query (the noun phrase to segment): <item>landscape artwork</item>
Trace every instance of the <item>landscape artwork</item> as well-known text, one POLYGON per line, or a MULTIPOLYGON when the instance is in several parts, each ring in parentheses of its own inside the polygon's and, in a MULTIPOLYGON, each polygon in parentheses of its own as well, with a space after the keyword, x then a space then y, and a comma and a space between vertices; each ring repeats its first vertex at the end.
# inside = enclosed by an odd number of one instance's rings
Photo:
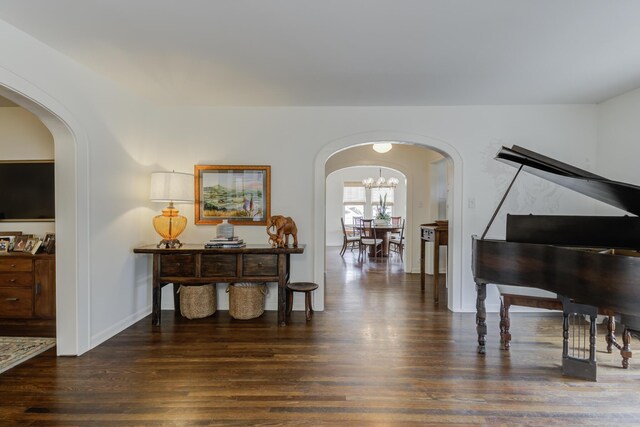
POLYGON ((270 215, 270 166, 209 166, 195 165, 196 210, 195 224, 217 224, 226 218, 231 224, 244 225, 265 225, 270 215))

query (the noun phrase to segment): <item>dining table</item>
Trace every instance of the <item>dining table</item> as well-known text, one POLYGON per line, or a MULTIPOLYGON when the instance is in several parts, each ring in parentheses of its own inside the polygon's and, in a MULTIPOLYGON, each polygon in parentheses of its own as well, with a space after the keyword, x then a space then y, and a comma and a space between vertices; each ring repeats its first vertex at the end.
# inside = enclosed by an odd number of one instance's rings
MULTIPOLYGON (((391 233, 400 233, 402 229, 402 225, 382 224, 377 224, 373 223, 371 228, 374 232, 376 239, 382 239, 382 257, 389 257, 389 241, 391 233)), ((357 232, 361 232, 366 227, 362 225, 345 225, 345 228, 350 229, 357 232)), ((372 245, 369 250, 369 256, 374 257, 376 249, 372 245)))

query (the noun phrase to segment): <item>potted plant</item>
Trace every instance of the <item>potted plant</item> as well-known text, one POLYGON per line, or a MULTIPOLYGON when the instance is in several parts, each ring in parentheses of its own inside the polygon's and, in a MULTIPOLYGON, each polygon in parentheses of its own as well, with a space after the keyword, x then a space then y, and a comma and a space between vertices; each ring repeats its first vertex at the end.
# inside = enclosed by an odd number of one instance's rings
POLYGON ((375 218, 375 224, 386 225, 390 223, 391 217, 387 212, 387 194, 384 194, 384 198, 380 193, 380 206, 377 214, 375 218))

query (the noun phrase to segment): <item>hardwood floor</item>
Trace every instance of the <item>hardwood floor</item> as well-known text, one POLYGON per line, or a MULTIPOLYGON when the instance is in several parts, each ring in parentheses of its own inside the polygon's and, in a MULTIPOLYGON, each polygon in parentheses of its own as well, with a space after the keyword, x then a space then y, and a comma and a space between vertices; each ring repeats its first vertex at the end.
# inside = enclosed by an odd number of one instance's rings
POLYGON ((236 322, 221 310, 208 319, 186 320, 164 312, 162 328, 152 328, 149 316, 83 356, 57 358, 52 350, 0 375, 0 425, 38 426, 61 425, 67 426, 236 425, 501 425, 640 425, 640 369, 633 364, 630 370, 621 370, 619 356, 606 354, 602 332, 598 344, 599 379, 596 383, 561 377, 561 323, 559 315, 512 314, 512 351, 499 350, 498 314, 490 314, 487 356, 477 356, 474 314, 454 314, 442 307, 434 307, 429 285, 424 293, 420 291, 419 275, 403 274, 399 264, 384 261, 357 263, 357 254, 347 251, 344 260, 333 247, 327 255, 326 312, 316 312, 311 322, 306 322, 302 311, 294 312, 289 327, 277 328, 275 311, 254 320, 236 322))

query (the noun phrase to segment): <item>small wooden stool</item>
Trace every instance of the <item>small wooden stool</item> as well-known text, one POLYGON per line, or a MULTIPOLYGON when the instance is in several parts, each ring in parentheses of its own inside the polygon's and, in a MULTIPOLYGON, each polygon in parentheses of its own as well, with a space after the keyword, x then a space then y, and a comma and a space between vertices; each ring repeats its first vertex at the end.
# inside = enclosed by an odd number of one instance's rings
POLYGON ((317 284, 310 282, 293 282, 287 284, 287 300, 288 298, 287 316, 289 316, 292 310, 293 302, 293 292, 305 292, 305 307, 306 319, 307 321, 311 320, 312 315, 313 311, 311 297, 311 293, 319 287, 317 284))

